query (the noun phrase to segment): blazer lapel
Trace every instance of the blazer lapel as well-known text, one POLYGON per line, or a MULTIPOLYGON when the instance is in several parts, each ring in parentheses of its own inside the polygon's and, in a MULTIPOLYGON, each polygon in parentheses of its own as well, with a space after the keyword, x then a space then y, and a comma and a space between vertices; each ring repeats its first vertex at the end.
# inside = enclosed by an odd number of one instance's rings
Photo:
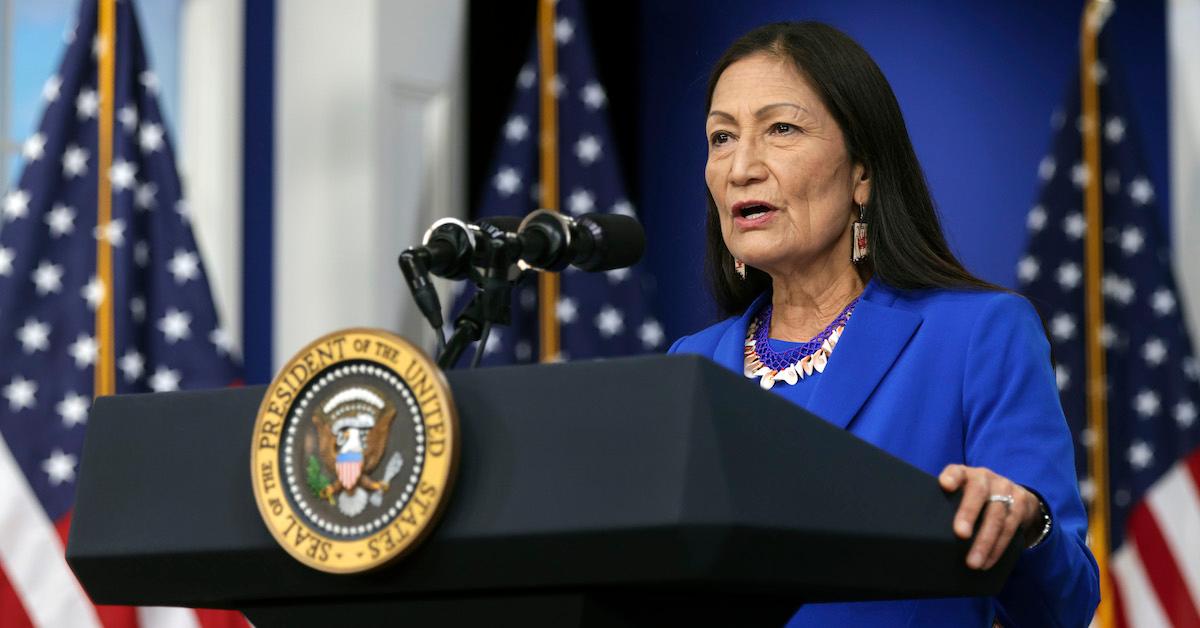
POLYGON ((911 337, 920 326, 922 319, 917 313, 890 307, 897 295, 872 280, 847 324, 844 333, 830 357, 828 367, 818 378, 807 408, 812 413, 841 428, 847 426, 893 364, 911 337))

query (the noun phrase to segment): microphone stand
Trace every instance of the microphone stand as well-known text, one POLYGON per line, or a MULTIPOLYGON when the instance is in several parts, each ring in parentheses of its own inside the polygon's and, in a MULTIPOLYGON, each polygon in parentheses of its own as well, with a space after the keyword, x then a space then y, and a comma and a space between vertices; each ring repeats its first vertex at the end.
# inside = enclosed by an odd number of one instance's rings
MULTIPOLYGON (((462 353, 471 342, 485 343, 487 333, 492 325, 509 325, 511 321, 511 296, 513 287, 523 278, 524 274, 515 262, 517 250, 505 237, 486 240, 486 251, 487 263, 482 274, 475 268, 471 268, 471 275, 478 288, 472 299, 456 319, 454 331, 437 361, 439 367, 447 371, 456 364, 462 353)), ((484 350, 481 344, 477 357, 484 350)))

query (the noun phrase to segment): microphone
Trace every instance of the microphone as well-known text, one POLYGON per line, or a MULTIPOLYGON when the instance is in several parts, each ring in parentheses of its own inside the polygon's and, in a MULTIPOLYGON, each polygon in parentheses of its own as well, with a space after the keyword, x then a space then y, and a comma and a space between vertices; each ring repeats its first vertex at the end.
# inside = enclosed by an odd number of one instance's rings
POLYGON ((485 250, 488 242, 501 240, 519 227, 522 218, 509 216, 499 216, 478 221, 473 224, 454 218, 443 218, 438 220, 425 232, 421 246, 410 248, 402 254, 401 267, 405 265, 403 258, 408 256, 419 261, 429 273, 450 279, 461 279, 467 277, 470 267, 476 260, 476 256, 485 250))
POLYGON ((604 271, 631 266, 641 259, 645 245, 645 236, 642 227, 634 218, 619 214, 585 214, 576 219, 557 212, 539 209, 526 216, 521 222, 518 233, 521 244, 520 258, 531 266, 544 270, 560 271, 571 264, 585 271, 604 271))

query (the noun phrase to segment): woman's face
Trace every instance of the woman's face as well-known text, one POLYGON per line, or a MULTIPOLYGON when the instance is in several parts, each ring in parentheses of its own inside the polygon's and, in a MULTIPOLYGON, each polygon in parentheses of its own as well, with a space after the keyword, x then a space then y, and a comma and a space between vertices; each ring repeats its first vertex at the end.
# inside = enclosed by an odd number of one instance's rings
POLYGON ((725 244, 735 258, 775 276, 816 269, 850 261, 850 226, 857 215, 857 202, 866 203, 870 191, 863 167, 850 161, 841 130, 816 93, 790 62, 766 54, 751 56, 731 64, 718 78, 706 126, 709 148, 705 173, 707 185, 717 208, 725 244))

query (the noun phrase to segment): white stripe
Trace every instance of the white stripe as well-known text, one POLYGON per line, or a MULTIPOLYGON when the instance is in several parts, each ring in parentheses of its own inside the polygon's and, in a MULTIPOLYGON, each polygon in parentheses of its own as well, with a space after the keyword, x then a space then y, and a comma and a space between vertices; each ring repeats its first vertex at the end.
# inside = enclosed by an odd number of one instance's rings
POLYGON ((1180 462, 1152 487, 1147 495, 1147 502, 1161 530, 1167 545, 1174 556, 1196 607, 1200 609, 1200 558, 1200 512, 1200 495, 1185 462, 1180 462))
POLYGON ((161 607, 141 607, 137 609, 140 628, 200 628, 198 618, 194 610, 187 608, 161 607))
POLYGON ((4 487, 0 494, 0 560, 27 613, 34 624, 41 626, 100 626, 94 608, 67 565, 64 550, 53 525, 33 493, 4 440, 0 436, 0 486, 4 487))
POLYGON ((1112 555, 1111 568, 1120 594, 1127 625, 1137 628, 1166 627, 1170 625, 1157 594, 1148 579, 1135 543, 1131 537, 1127 537, 1123 546, 1112 555))

